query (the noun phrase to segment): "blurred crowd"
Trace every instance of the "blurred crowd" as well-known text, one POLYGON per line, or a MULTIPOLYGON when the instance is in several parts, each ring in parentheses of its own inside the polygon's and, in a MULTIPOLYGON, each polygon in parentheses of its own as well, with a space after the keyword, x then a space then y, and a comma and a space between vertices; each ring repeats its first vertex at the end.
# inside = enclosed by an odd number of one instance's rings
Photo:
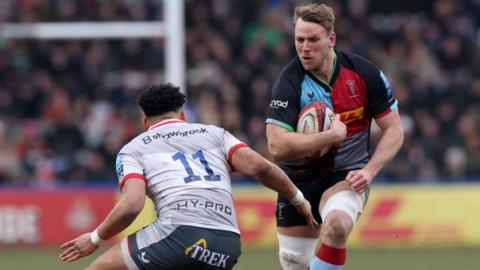
MULTIPOLYGON (((140 112, 136 105, 136 92, 143 86, 164 80, 164 41, 160 39, 73 40, 65 41, 41 40, 0 40, 0 185, 34 185, 47 186, 60 183, 82 183, 88 181, 110 183, 115 179, 115 156, 123 144, 142 131, 140 112)), ((387 74, 400 105, 400 111, 406 134, 405 145, 397 157, 383 171, 380 179, 391 182, 415 182, 480 180, 480 1, 456 1, 452 0, 418 1, 345 0, 341 1, 322 1, 334 7, 336 14, 337 48, 370 58, 387 74)), ((224 126, 265 156, 269 156, 265 138, 265 114, 272 85, 281 68, 294 56, 292 16, 294 6, 308 1, 254 0, 186 0, 187 112, 189 120, 224 126)), ((79 21, 112 21, 163 20, 161 0, 1 0, 0 5, 0 28, 2 22, 79 21)), ((373 126, 372 145, 378 138, 378 130, 373 126)))

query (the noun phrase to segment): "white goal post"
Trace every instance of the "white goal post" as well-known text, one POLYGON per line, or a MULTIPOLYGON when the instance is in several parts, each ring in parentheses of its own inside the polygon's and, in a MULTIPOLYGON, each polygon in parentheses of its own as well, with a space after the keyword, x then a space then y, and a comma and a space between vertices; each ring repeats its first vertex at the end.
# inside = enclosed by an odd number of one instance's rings
POLYGON ((185 93, 185 51, 184 0, 163 0, 163 12, 164 22, 138 21, 104 22, 77 22, 21 23, 6 23, 0 24, 0 38, 5 39, 55 39, 59 40, 78 39, 109 39, 114 38, 118 39, 137 38, 153 38, 164 37, 166 43, 164 52, 165 64, 165 77, 166 81, 171 82, 179 86, 185 93))

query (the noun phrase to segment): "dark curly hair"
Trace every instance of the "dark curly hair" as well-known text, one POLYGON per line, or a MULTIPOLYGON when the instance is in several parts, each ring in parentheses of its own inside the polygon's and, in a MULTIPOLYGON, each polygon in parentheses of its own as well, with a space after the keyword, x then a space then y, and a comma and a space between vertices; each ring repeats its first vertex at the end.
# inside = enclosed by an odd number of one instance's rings
POLYGON ((176 111, 181 108, 185 101, 186 96, 180 92, 180 88, 170 83, 161 84, 148 87, 141 90, 138 95, 138 103, 144 113, 146 117, 152 117, 161 115, 168 112, 172 112, 176 111))

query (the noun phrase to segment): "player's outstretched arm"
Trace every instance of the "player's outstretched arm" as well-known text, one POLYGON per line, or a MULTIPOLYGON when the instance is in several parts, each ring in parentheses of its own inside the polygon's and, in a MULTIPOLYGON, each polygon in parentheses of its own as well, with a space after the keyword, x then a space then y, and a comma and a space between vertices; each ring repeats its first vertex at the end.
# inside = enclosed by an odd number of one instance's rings
POLYGON ((59 257, 61 261, 70 262, 89 255, 97 249, 101 241, 102 240, 106 240, 122 231, 132 223, 144 207, 146 189, 145 182, 141 179, 132 178, 126 181, 122 189, 122 196, 118 203, 113 208, 105 219, 94 232, 83 234, 76 238, 61 245, 62 252, 59 257))
POLYGON ((348 172, 346 180, 353 189, 359 193, 363 193, 371 183, 373 179, 386 164, 393 159, 393 158, 397 153, 402 145, 404 140, 404 134, 398 110, 394 110, 381 118, 375 120, 382 132, 382 135, 378 144, 375 149, 374 153, 369 161, 363 169, 348 172))
POLYGON ((309 225, 314 226, 318 225, 311 212, 311 205, 303 196, 303 195, 288 177, 279 167, 263 158, 262 156, 248 147, 244 147, 237 150, 232 156, 231 161, 236 170, 236 171, 253 177, 267 187, 274 190, 283 196, 289 199, 297 209, 306 219, 309 225))
POLYGON ((268 146, 270 153, 275 161, 289 161, 308 157, 312 156, 320 151, 324 148, 340 144, 345 138, 347 133, 345 124, 340 121, 340 117, 337 113, 335 116, 330 129, 326 131, 322 132, 307 134, 292 132, 289 131, 284 128, 274 124, 267 124, 266 129, 266 133, 268 142, 268 146))

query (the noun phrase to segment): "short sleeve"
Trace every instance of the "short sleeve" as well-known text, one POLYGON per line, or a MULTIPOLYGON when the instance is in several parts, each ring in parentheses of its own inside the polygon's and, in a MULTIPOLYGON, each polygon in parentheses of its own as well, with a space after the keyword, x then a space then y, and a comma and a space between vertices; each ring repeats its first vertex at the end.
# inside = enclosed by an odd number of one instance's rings
POLYGON ((230 167, 233 172, 234 168, 232 162, 231 164, 231 159, 234 153, 239 149, 243 147, 247 147, 249 146, 238 139, 228 131, 224 130, 224 152, 227 153, 227 160, 230 167))
POLYGON ((119 183, 120 189, 121 189, 126 181, 133 178, 138 178, 143 180, 147 182, 144 174, 144 170, 142 166, 137 159, 130 154, 120 152, 117 156, 116 163, 116 171, 119 183))
POLYGON ((379 69, 375 67, 374 71, 368 76, 371 78, 367 78, 368 104, 370 110, 375 118, 379 118, 383 116, 396 109, 398 105, 398 101, 396 99, 394 95, 390 84, 387 78, 383 72, 379 69))
POLYGON ((295 131, 299 113, 300 113, 300 94, 301 76, 298 70, 295 70, 294 66, 291 63, 287 68, 282 71, 273 86, 271 98, 268 109, 266 123, 276 124, 290 131, 295 131))

